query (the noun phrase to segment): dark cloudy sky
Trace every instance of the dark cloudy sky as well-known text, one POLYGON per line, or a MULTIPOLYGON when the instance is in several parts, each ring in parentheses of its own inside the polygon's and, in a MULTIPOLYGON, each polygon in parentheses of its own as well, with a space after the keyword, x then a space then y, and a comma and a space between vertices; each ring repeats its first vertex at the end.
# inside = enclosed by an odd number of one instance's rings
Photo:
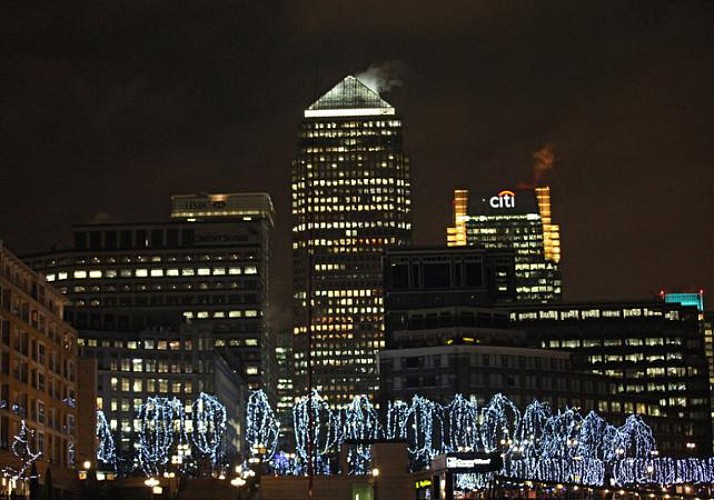
MULTIPOLYGON (((172 192, 258 190, 271 192, 278 211, 276 260, 288 261, 289 170, 302 109, 344 76, 388 60, 401 62, 403 86, 383 95, 404 116, 407 149, 412 157, 416 243, 442 243, 450 214, 449 199, 454 187, 501 189, 531 179, 532 153, 548 142, 555 144, 556 164, 552 176, 555 218, 562 228, 566 298, 570 299, 647 297, 658 288, 714 290, 712 251, 714 247, 714 2, 578 1, 481 2, 477 0, 428 2, 348 1, 241 1, 78 0, 61 2, 6 1, 0 15, 0 236, 15 253, 41 251, 64 239, 72 223, 88 222, 103 213, 116 222, 166 219, 172 192)), ((275 283, 287 291, 289 267, 279 265, 275 283)), ((289 295, 277 296, 281 308, 289 295)))

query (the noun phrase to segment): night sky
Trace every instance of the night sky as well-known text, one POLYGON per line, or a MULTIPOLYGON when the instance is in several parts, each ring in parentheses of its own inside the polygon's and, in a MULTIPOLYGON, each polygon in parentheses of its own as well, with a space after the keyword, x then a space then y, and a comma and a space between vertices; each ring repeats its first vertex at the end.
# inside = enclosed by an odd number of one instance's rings
POLYGON ((382 94, 404 118, 407 150, 412 158, 415 243, 443 244, 453 188, 500 189, 532 180, 533 152, 552 143, 557 158, 547 180, 553 188, 554 220, 561 225, 566 299, 648 298, 660 288, 714 291, 712 256, 714 238, 714 2, 534 1, 527 2, 239 1, 80 0, 64 2, 6 2, 0 13, 0 236, 14 253, 43 251, 66 241, 72 223, 156 221, 168 218, 170 194, 205 191, 268 191, 278 212, 274 305, 283 323, 289 308, 289 176, 302 109, 344 77, 387 62, 403 85, 382 94))

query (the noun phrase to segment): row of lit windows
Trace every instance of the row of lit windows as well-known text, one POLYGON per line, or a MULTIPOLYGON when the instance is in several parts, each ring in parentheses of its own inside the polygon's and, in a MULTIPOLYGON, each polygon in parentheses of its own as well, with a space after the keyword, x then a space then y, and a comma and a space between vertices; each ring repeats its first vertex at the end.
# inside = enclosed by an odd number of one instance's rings
POLYGON ((112 377, 110 380, 110 386, 112 391, 133 392, 152 392, 180 394, 181 392, 188 393, 192 393, 193 385, 191 380, 175 380, 171 381, 162 378, 158 379, 151 378, 147 379, 137 378, 132 379, 128 378, 122 378, 112 377))
MULTIPOLYGON (((344 220, 340 221, 320 222, 312 222, 308 224, 308 229, 334 229, 351 228, 355 229, 359 228, 363 229, 372 228, 397 228, 407 230, 411 228, 411 224, 406 222, 396 221, 349 221, 344 220)), ((305 224, 300 224, 293 228, 293 232, 298 232, 305 231, 305 224)))
POLYGON ((608 309, 572 310, 551 310, 511 313, 511 320, 516 321, 546 319, 560 320, 575 319, 604 318, 629 318, 652 317, 660 317, 664 316, 666 319, 675 321, 680 319, 678 311, 672 310, 664 312, 660 310, 655 310, 647 308, 625 308, 616 310, 608 309))
POLYGON ((303 135, 304 138, 333 138, 354 137, 358 135, 373 136, 373 135, 386 136, 394 136, 400 133, 398 130, 388 129, 384 129, 377 131, 373 134, 364 133, 359 135, 356 131, 344 131, 340 130, 332 131, 327 131, 305 132, 303 135))
POLYGON ((401 120, 360 120, 358 121, 344 121, 336 122, 314 121, 307 121, 303 123, 303 126, 308 129, 332 129, 345 128, 349 129, 354 128, 370 128, 374 127, 378 128, 393 127, 401 127, 401 120))
POLYGON ((108 264, 121 263, 130 263, 135 262, 139 263, 158 262, 175 262, 179 260, 192 261, 196 260, 201 261, 243 260, 253 260, 257 258, 258 251, 248 251, 242 254, 237 253, 219 254, 221 253, 202 254, 192 254, 188 253, 179 255, 175 254, 161 255, 153 255, 149 256, 141 255, 128 254, 120 256, 110 256, 106 257, 94 256, 90 257, 80 256, 73 259, 68 258, 48 259, 45 261, 36 261, 32 263, 44 268, 45 263, 49 267, 64 266, 73 264, 77 265, 92 264, 99 264, 103 262, 108 264))
POLYGON ((244 310, 213 311, 183 311, 183 317, 187 319, 232 318, 253 318, 262 316, 262 311, 254 309, 248 309, 244 310))
POLYGON ((586 348, 597 347, 615 347, 624 345, 637 347, 645 345, 650 346, 679 345, 683 345, 683 340, 678 337, 648 337, 646 338, 629 338, 623 339, 619 338, 589 339, 551 340, 547 342, 542 342, 542 347, 557 348, 578 348, 582 347, 586 348))
MULTIPOLYGON (((144 268, 136 269, 106 270, 75 270, 71 274, 72 279, 80 279, 123 278, 145 278, 149 277, 154 278, 168 276, 168 277, 185 276, 208 276, 252 274, 257 274, 257 266, 252 266, 236 267, 194 268, 172 268, 166 269, 158 268, 148 269, 144 268)), ((56 274, 52 273, 46 275, 47 281, 60 281, 69 279, 70 272, 60 272, 56 274)))
POLYGON ((605 355, 593 355, 588 358, 591 363, 612 362, 621 362, 625 361, 630 362, 637 362, 646 360, 649 363, 668 360, 668 361, 675 360, 679 360, 683 359, 683 353, 678 352, 663 354, 650 354, 645 357, 644 353, 639 352, 625 355, 617 355, 613 354, 605 355))

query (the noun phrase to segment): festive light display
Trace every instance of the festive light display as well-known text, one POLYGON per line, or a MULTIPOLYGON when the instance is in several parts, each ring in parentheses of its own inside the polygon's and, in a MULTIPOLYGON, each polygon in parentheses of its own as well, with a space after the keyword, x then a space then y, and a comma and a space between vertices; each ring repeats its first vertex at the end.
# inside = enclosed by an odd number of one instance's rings
POLYGON ((20 460, 20 464, 19 468, 7 467, 2 468, 2 476, 13 481, 30 478, 29 470, 31 472, 33 463, 37 461, 42 455, 42 451, 33 451, 31 444, 34 437, 34 432, 27 427, 25 420, 21 420, 19 432, 14 436, 10 448, 13 456, 20 460))
POLYGON ((439 405, 425 398, 418 396, 414 396, 410 407, 406 414, 405 427, 411 466, 415 470, 422 469, 429 466, 433 457, 442 452, 443 448, 441 439, 439 439, 443 434, 443 423, 441 418, 439 405))
POLYGON ((339 412, 333 412, 326 401, 316 391, 312 391, 311 397, 305 396, 298 401, 293 408, 294 427, 296 442, 296 450, 301 462, 298 467, 306 467, 308 459, 308 435, 312 434, 312 443, 310 457, 315 472, 321 474, 327 474, 331 473, 329 461, 329 455, 334 454, 341 437, 341 425, 339 412), (308 427, 310 420, 309 412, 312 412, 312 432, 308 432, 308 427))
MULTIPOLYGON (((434 456, 446 452, 499 452, 503 460, 503 468, 495 474, 518 485, 526 481, 545 481, 595 487, 612 484, 622 487, 635 485, 710 484, 714 481, 714 459, 678 459, 659 457, 650 427, 637 415, 630 415, 620 427, 613 426, 593 410, 583 417, 576 408, 563 408, 553 412, 548 405, 535 400, 522 413, 505 395, 497 394, 479 410, 476 402, 459 395, 443 405, 416 395, 410 402, 389 401, 381 416, 366 398, 359 396, 340 411, 333 411, 316 391, 311 398, 303 397, 293 408, 298 460, 279 450, 270 462, 273 473, 281 475, 304 474, 307 459, 308 411, 313 415, 313 458, 316 474, 337 473, 329 464, 339 445, 348 444, 348 474, 367 474, 370 469, 370 442, 379 439, 406 439, 412 471, 427 467, 434 456)), ((473 490, 489 487, 493 473, 460 473, 455 476, 456 489, 473 490)), ((267 407, 251 411, 253 426, 272 425, 270 419, 255 416, 269 414, 267 407)), ((252 431, 257 436, 265 436, 270 429, 252 431)), ((267 405, 267 401, 256 395, 256 404, 267 405)))
POLYGON ((479 421, 479 414, 476 402, 467 400, 459 393, 449 404, 443 407, 444 443, 444 450, 448 452, 457 452, 474 451, 480 448, 479 421))
POLYGON ((263 459, 267 461, 271 460, 277 450, 277 445, 279 434, 279 424, 271 407, 266 394, 261 390, 252 393, 248 402, 246 416, 246 439, 250 447, 251 454, 255 455, 261 452, 262 447, 265 451, 263 459))
POLYGON ((348 474, 366 474, 370 469, 371 456, 369 442, 378 438, 382 435, 378 414, 370 401, 364 396, 357 396, 344 410, 344 415, 341 435, 343 440, 359 441, 350 445, 348 451, 348 474))
POLYGON ((129 463, 128 473, 137 468, 148 475, 159 475, 170 470, 184 473, 197 472, 200 459, 208 460, 213 471, 226 465, 221 463, 226 430, 227 415, 225 407, 213 396, 201 393, 187 410, 183 402, 176 398, 150 397, 139 407, 137 414, 138 428, 133 436, 135 457, 120 456, 105 415, 102 411, 97 411, 97 436, 98 440, 97 459, 103 467, 110 467, 115 471, 122 462, 122 470, 129 463))
POLYGON ((481 416, 481 424, 480 433, 481 437, 482 451, 489 452, 499 451, 504 452, 508 451, 513 443, 513 438, 516 434, 516 430, 520 424, 521 416, 520 412, 513 402, 501 393, 497 393, 483 410, 481 416))
POLYGON ((98 441, 97 448, 97 461, 105 467, 116 468, 116 460, 117 460, 115 443, 105 416, 102 410, 97 410, 96 414, 97 418, 96 435, 98 441))
POLYGON ((193 405, 193 428, 192 441, 201 453, 210 458, 211 462, 214 466, 218 463, 221 443, 226 430, 226 424, 227 416, 225 408, 218 399, 205 393, 201 393, 193 405))
POLYGON ((182 406, 176 398, 150 397, 139 409, 138 416, 140 423, 140 429, 138 436, 137 458, 143 471, 148 475, 155 475, 159 473, 161 467, 169 462, 169 450, 174 441, 174 433, 173 424, 177 409, 182 406))

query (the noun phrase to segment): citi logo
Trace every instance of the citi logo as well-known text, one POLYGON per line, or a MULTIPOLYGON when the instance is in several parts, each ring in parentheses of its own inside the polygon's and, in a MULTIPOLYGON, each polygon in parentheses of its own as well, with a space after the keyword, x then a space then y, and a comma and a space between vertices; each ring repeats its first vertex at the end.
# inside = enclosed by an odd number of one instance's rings
POLYGON ((515 208, 515 193, 509 190, 504 190, 500 192, 499 191, 498 195, 494 196, 489 199, 489 203, 492 208, 515 208))

